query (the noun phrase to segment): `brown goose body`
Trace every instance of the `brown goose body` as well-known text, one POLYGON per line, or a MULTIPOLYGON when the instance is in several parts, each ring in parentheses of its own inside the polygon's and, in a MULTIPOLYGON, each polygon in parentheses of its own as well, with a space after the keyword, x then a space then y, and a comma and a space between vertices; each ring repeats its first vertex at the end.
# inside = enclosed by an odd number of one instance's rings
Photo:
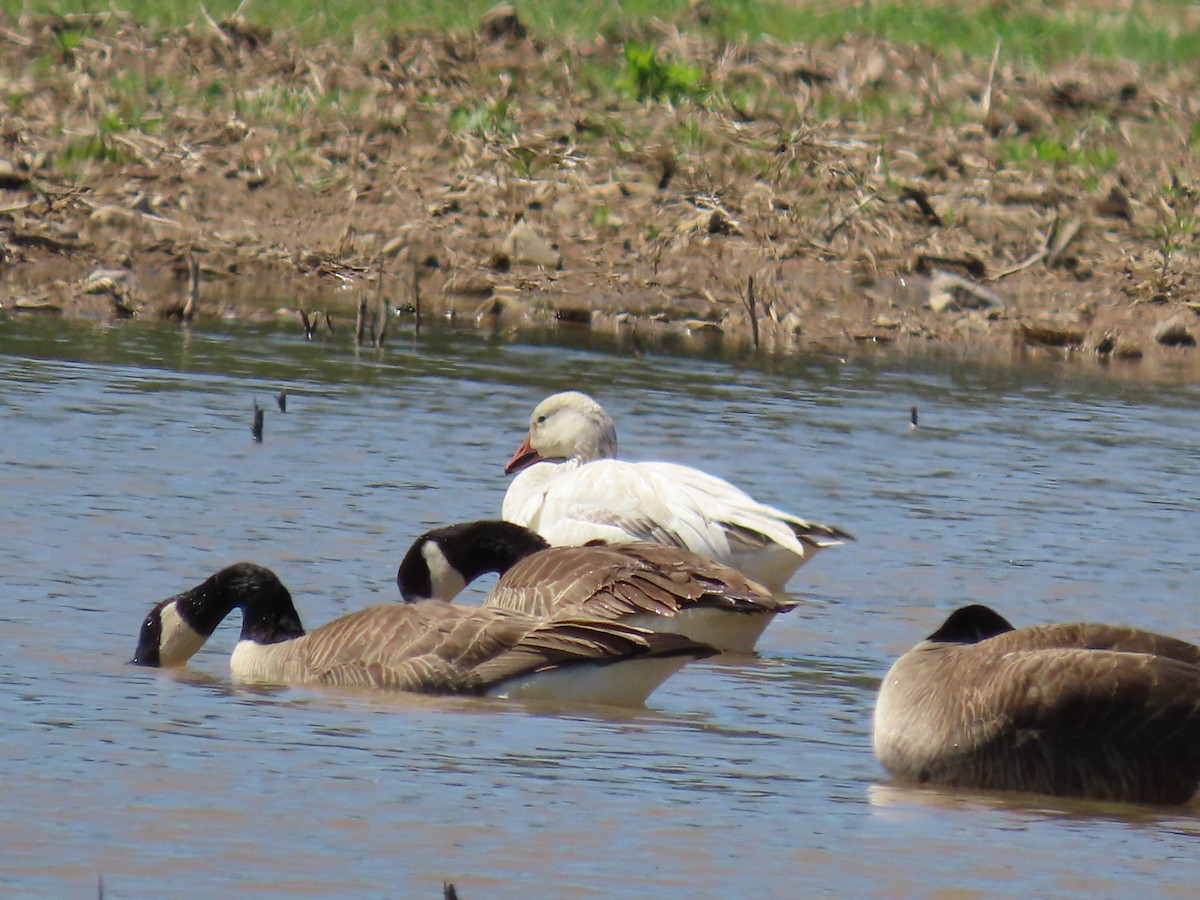
POLYGON ((1200 646, 1138 629, 1083 623, 1015 629, 987 607, 967 607, 953 614, 939 631, 900 658, 889 671, 880 688, 873 728, 875 753, 889 773, 899 781, 1134 802, 1179 803, 1191 800, 1200 788, 1200 646))
POLYGON ((377 606, 352 613, 305 634, 286 589, 268 569, 244 563, 224 569, 195 588, 157 604, 144 621, 134 662, 157 666, 183 666, 227 614, 237 607, 243 611, 243 631, 231 658, 232 675, 242 681, 372 688, 430 693, 482 694, 554 700, 639 705, 659 683, 691 659, 709 655, 712 651, 693 642, 596 619, 578 617, 549 621, 513 610, 457 607, 439 603, 377 606))
POLYGON ((798 602, 773 596, 767 589, 732 568, 683 549, 642 542, 576 547, 550 547, 530 531, 507 522, 483 521, 437 529, 419 537, 401 565, 397 580, 406 599, 425 596, 450 601, 460 588, 484 572, 502 572, 499 581, 484 601, 484 608, 502 608, 540 617, 585 616, 631 624, 659 632, 678 633, 723 650, 749 651, 775 615, 793 609, 798 602), (514 548, 508 553, 503 548, 507 542, 514 548))

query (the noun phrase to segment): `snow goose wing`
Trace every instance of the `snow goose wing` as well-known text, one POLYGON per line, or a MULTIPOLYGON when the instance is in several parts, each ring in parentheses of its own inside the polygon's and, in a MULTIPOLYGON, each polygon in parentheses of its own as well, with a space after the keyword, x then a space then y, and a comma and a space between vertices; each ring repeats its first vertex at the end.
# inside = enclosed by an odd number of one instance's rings
POLYGON ((535 530, 555 546, 576 545, 597 539, 612 542, 642 540, 684 548, 739 569, 774 591, 782 590, 795 570, 819 549, 853 539, 838 527, 811 522, 759 502, 729 482, 694 468, 666 462, 628 462, 615 459, 618 444, 612 420, 599 404, 580 392, 564 392, 547 397, 533 411, 527 436, 506 467, 507 474, 518 473, 504 496, 502 518, 535 530))

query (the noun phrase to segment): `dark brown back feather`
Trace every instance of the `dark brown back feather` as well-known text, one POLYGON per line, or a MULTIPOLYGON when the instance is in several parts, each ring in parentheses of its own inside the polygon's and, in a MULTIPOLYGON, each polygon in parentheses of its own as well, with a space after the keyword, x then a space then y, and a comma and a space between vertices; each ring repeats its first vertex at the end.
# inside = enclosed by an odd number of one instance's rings
POLYGON ((1200 788, 1200 647, 1173 638, 1136 629, 1094 624, 1063 624, 1008 631, 972 644, 924 641, 897 662, 881 687, 880 709, 888 708, 877 734, 877 749, 888 768, 903 779, 978 788, 1015 790, 1125 801, 1171 803, 1189 801, 1200 788))
POLYGON ((312 681, 331 684, 439 693, 481 693, 507 680, 544 669, 590 662, 608 662, 649 654, 688 654, 700 657, 711 655, 710 649, 678 636, 655 636, 643 630, 593 618, 550 621, 514 610, 459 606, 431 601, 416 604, 379 606, 350 614, 280 648, 279 652, 293 653, 312 681))
POLYGON ((610 546, 556 547, 528 556, 508 570, 488 597, 486 606, 513 609, 539 616, 560 616, 574 610, 605 619, 645 613, 670 615, 687 608, 708 606, 734 611, 757 612, 779 612, 794 608, 796 602, 774 597, 766 589, 734 569, 687 551, 643 542, 610 546))

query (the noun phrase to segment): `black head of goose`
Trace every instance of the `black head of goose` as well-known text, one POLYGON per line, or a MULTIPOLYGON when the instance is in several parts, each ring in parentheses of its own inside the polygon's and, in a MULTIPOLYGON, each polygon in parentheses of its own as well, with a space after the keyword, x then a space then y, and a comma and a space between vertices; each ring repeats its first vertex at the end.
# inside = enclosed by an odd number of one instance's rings
POLYGON ((675 635, 660 635, 617 623, 581 616, 550 621, 508 609, 458 607, 437 602, 373 607, 351 613, 306 634, 287 590, 270 569, 241 562, 221 570, 196 587, 158 603, 144 619, 132 663, 156 667, 183 667, 234 608, 242 611, 242 633, 231 658, 232 674, 241 681, 375 688, 432 693, 476 694, 558 702, 640 705, 659 684, 690 660, 713 655, 714 649, 675 635))
POLYGON ((874 751, 887 771, 899 781, 981 789, 1010 790, 1127 802, 1178 803, 1190 801, 1200 788, 1200 646, 1138 629, 1086 623, 1059 624, 1017 629, 988 607, 975 605, 959 609, 935 632, 903 656, 890 668, 879 691, 873 726, 874 751))
POLYGON ((793 609, 799 602, 774 597, 769 591, 732 568, 683 549, 642 542, 609 545, 600 543, 576 547, 549 547, 545 540, 526 528, 498 520, 483 520, 431 530, 417 538, 398 569, 397 582, 404 600, 452 600, 464 586, 485 573, 501 573, 501 578, 484 602, 484 607, 513 609, 536 616, 584 615, 631 624, 656 631, 679 633, 722 650, 749 652, 774 615, 793 609))
POLYGON ((505 466, 505 473, 516 475, 503 500, 501 518, 536 530, 553 545, 576 546, 598 539, 611 543, 646 541, 681 547, 738 569, 770 589, 781 592, 794 571, 819 550, 854 539, 850 534, 834 526, 808 521, 758 501, 728 481, 693 467, 665 462, 631 462, 617 459, 617 434, 612 418, 594 399, 576 390, 552 394, 534 408, 524 440, 505 466))

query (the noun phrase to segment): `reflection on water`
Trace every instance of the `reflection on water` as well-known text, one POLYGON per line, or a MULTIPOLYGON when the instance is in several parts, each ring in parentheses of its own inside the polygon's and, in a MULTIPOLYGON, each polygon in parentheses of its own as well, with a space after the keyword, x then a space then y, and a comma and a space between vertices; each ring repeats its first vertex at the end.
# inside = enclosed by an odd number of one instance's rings
POLYGON ((1009 819, 1012 827, 1020 827, 1020 822, 1052 817, 1084 824, 1090 819, 1099 822, 1117 817, 1129 826, 1142 825, 1152 829, 1165 828, 1183 833, 1200 835, 1200 820, 1189 813, 1182 815, 1180 808, 1143 806, 1019 793, 958 790, 934 786, 915 786, 881 783, 870 786, 868 793, 869 802, 880 815, 895 814, 902 817, 918 813, 920 807, 926 807, 936 813, 992 813, 1009 819))
POLYGON ((888 784, 870 752, 870 710, 885 668, 965 599, 991 603, 1017 624, 1084 618, 1132 623, 1195 639, 1191 521, 1197 511, 1197 392, 1192 388, 1123 384, 1055 369, 993 370, 932 358, 889 370, 870 358, 796 357, 753 369, 716 358, 626 357, 444 331, 400 340, 382 355, 240 325, 217 333, 0 320, 0 497, 7 515, 0 551, 0 750, 6 763, 0 889, 24 895, 92 895, 103 875, 105 896, 238 894, 435 896, 448 878, 468 897, 527 895, 924 895, 934 891, 1023 895, 1194 891, 1197 821, 1190 813, 899 788, 888 784), (238 623, 226 622, 184 673, 128 667, 140 619, 153 603, 242 558, 276 569, 311 627, 368 603, 395 601, 394 568, 412 537, 435 524, 496 514, 507 483, 501 472, 537 399, 564 386, 592 390, 614 414, 627 458, 668 458, 720 472, 767 501, 854 531, 860 543, 823 552, 791 585, 806 602, 769 629, 758 659, 725 658, 689 667, 652 697, 647 711, 527 709, 499 702, 232 685, 226 673, 238 623), (250 441, 251 404, 267 408, 264 444, 250 441), (908 429, 911 405, 920 405, 922 428, 908 429), (290 392, 286 414, 273 405, 279 389, 290 392))

